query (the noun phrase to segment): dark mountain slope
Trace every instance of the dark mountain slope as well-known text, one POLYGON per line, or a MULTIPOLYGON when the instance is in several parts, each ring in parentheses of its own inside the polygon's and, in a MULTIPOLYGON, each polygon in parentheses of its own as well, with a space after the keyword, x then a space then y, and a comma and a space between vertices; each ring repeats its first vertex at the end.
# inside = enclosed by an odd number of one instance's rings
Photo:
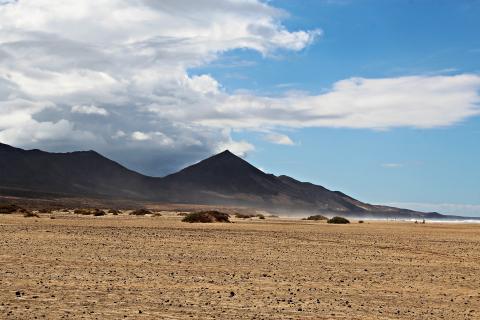
POLYGON ((0 144, 0 188, 14 188, 52 193, 100 196, 120 196, 136 198, 152 197, 150 186, 155 183, 153 179, 129 170, 117 163, 108 159, 93 151, 65 153, 50 153, 38 150, 24 150, 12 147, 4 144, 0 144))
POLYGON ((244 205, 291 214, 310 212, 321 212, 325 214, 338 214, 356 216, 380 216, 391 217, 398 213, 405 217, 415 217, 418 213, 413 211, 367 204, 352 198, 338 191, 331 191, 323 187, 306 182, 301 182, 287 176, 276 176, 265 173, 227 150, 162 179, 164 194, 168 199, 178 202, 189 202, 211 204, 244 205))

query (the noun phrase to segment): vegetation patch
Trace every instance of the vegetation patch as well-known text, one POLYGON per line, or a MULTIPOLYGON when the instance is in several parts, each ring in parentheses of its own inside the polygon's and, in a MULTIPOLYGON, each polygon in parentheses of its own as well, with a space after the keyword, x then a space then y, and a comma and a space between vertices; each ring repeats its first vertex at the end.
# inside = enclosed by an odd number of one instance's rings
POLYGON ((33 218, 31 217, 39 218, 40 216, 36 213, 34 213, 30 211, 26 211, 23 216, 27 218, 33 218))
POLYGON ((24 213, 28 211, 27 210, 19 206, 12 204, 0 204, 0 214, 10 214, 18 212, 24 213))
POLYGON ((120 212, 120 210, 113 209, 109 209, 108 212, 109 213, 114 215, 118 215, 120 212))
POLYGON ((130 215, 142 216, 148 214, 152 214, 152 212, 146 209, 139 209, 135 210, 131 212, 130 211, 130 215))
POLYGON ((328 218, 322 215, 313 215, 311 216, 308 217, 304 219, 306 220, 315 221, 324 221, 328 220, 328 218))
POLYGON ((105 211, 96 208, 94 209, 75 209, 74 212, 75 214, 86 215, 100 216, 104 216, 106 214, 105 211))
POLYGON ((105 211, 98 209, 94 209, 93 211, 93 215, 96 216, 104 216, 106 215, 105 211))
POLYGON ((86 215, 90 215, 90 210, 86 209, 75 209, 74 212, 74 214, 86 215))
POLYGON ((328 220, 327 219, 327 223, 332 224, 349 224, 350 222, 349 220, 343 217, 341 217, 337 216, 332 218, 328 220))
POLYGON ((265 219, 265 216, 262 214, 249 214, 237 213, 236 212, 235 217, 241 219, 246 219, 258 217, 260 219, 265 219))
POLYGON ((230 218, 229 214, 217 211, 199 211, 201 212, 197 212, 191 213, 185 216, 182 220, 183 222, 194 223, 212 223, 216 222, 225 223, 230 223, 229 217, 230 218))

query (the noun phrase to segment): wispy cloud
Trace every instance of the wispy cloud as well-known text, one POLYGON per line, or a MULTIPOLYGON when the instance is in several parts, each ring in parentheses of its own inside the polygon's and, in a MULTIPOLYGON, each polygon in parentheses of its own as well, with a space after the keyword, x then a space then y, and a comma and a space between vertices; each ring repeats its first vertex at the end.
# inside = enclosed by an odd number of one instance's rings
POLYGON ((404 167, 405 165, 401 163, 385 163, 381 164, 382 167, 390 169, 395 169, 404 167))
POLYGON ((284 134, 276 133, 269 133, 265 135, 264 134, 264 139, 269 142, 276 144, 283 145, 289 145, 291 146, 296 144, 291 140, 291 138, 290 137, 284 134))
POLYGON ((108 111, 102 108, 92 105, 88 106, 84 105, 80 106, 76 105, 78 106, 73 106, 71 110, 72 113, 77 113, 91 115, 97 115, 106 116, 109 114, 108 111))

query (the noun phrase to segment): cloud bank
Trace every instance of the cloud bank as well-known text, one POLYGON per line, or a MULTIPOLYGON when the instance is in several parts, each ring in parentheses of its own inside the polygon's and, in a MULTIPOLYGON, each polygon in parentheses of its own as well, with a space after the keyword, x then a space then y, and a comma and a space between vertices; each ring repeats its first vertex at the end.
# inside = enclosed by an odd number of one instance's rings
POLYGON ((287 30, 281 23, 288 14, 265 2, 254 0, 197 1, 175 0, 84 0, 24 0, 0 3, 0 141, 22 147, 40 147, 50 150, 95 149, 132 167, 150 174, 163 174, 225 147, 244 155, 255 147, 247 141, 235 141, 231 135, 232 130, 259 131, 269 142, 288 145, 295 144, 281 130, 308 127, 330 127, 376 129, 381 130, 398 127, 429 128, 452 125, 479 113, 480 76, 469 74, 446 76, 417 76, 377 79, 354 78, 337 81, 328 92, 317 95, 290 93, 273 97, 244 93, 227 93, 219 82, 208 74, 190 76, 189 69, 210 64, 227 51, 238 49, 255 50, 267 58, 279 50, 301 51, 322 36, 321 30, 287 30))

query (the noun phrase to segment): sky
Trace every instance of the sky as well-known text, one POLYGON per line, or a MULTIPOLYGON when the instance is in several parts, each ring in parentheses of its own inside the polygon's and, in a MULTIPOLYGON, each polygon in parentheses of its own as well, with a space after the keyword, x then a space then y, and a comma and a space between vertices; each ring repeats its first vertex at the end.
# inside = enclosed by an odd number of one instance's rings
POLYGON ((93 149, 132 169, 154 176, 163 176, 227 148, 266 172, 286 175, 344 192, 363 201, 445 213, 480 216, 480 36, 480 0, 398 0, 384 1, 362 0, 223 0, 115 0, 22 0, 16 1, 0 0, 0 142, 27 149, 36 148, 54 152, 93 149))

